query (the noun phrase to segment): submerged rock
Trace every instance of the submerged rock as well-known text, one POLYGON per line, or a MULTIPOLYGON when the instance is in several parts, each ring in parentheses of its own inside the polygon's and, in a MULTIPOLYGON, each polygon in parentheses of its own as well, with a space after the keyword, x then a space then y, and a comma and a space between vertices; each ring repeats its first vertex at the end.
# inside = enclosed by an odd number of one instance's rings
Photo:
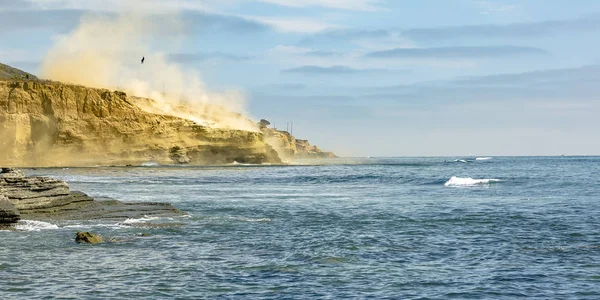
POLYGON ((101 236, 88 232, 77 232, 76 235, 75 241, 78 243, 83 243, 96 244, 104 242, 104 241, 101 236))

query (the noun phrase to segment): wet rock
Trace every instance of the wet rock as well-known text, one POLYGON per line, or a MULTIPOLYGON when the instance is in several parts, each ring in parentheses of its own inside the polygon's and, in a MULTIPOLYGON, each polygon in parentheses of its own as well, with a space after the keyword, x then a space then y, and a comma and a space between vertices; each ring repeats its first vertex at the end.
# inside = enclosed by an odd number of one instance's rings
POLYGON ((0 227, 5 227, 18 222, 20 219, 20 213, 15 207, 8 199, 6 196, 0 195, 0 227))
POLYGON ((82 243, 95 244, 102 243, 103 241, 102 237, 96 234, 95 234, 88 232, 77 232, 76 235, 75 241, 78 243, 82 243))
POLYGON ((0 178, 20 178, 24 177, 24 173, 22 171, 12 168, 1 168, 0 171, 0 178))
MULTIPOLYGON (((141 218, 145 216, 174 216, 182 214, 179 210, 171 204, 163 203, 127 203, 111 199, 105 199, 99 201, 81 192, 71 191, 66 182, 55 179, 44 177, 24 177, 20 171, 13 170, 1 174, 18 174, 14 176, 0 177, 0 193, 10 205, 14 207, 22 219, 49 221, 56 220, 81 220, 104 219, 124 220, 130 218, 141 218)), ((9 206, 5 205, 7 212, 12 211, 9 206)), ((7 221, 13 216, 6 214, 7 221)))

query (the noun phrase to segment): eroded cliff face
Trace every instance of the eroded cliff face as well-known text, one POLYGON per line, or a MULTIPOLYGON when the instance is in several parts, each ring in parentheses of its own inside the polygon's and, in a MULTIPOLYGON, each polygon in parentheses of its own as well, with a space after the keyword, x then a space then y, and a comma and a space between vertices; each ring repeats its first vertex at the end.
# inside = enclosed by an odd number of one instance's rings
POLYGON ((292 162, 296 159, 312 159, 333 158, 337 157, 331 152, 326 152, 314 145, 312 145, 306 140, 297 139, 287 131, 281 131, 270 128, 262 128, 262 132, 264 133, 266 141, 276 149, 280 157, 285 161, 292 162))
POLYGON ((122 92, 44 81, 10 81, 0 81, 0 166, 78 166, 128 164, 137 164, 150 161, 161 163, 222 164, 237 162, 244 163, 281 163, 278 154, 265 141, 263 133, 205 126, 187 119, 144 111, 135 103, 141 101, 122 92))

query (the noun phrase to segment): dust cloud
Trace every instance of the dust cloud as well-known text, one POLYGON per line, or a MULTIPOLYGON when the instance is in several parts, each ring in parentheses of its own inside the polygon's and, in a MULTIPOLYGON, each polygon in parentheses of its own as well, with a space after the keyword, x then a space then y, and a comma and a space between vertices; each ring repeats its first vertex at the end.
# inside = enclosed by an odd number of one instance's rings
POLYGON ((178 51, 183 40, 184 24, 176 11, 156 13, 125 10, 116 15, 102 14, 90 14, 83 17, 78 27, 69 34, 57 38, 54 45, 47 54, 40 68, 43 78, 94 87, 125 91, 130 95, 138 97, 136 103, 142 109, 152 113, 166 114, 191 120, 205 126, 253 131, 258 131, 256 125, 245 116, 245 103, 243 94, 237 91, 213 92, 205 85, 196 71, 185 69, 169 60, 166 53, 178 51), (142 56, 146 60, 141 63, 142 56))

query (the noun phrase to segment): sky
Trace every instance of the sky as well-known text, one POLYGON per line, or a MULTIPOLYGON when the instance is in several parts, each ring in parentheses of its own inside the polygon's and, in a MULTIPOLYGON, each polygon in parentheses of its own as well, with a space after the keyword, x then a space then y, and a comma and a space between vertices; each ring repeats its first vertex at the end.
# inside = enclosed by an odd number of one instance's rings
POLYGON ((599 155, 600 147, 597 131, 600 123, 600 1, 592 0, 211 0, 0 0, 0 61, 39 75, 39 66, 54 43, 77 27, 81 19, 91 14, 112 16, 131 9, 142 11, 158 26, 175 12, 180 23, 175 43, 166 25, 163 33, 151 37, 153 50, 163 52, 172 62, 196 71, 211 90, 236 90, 245 97, 246 113, 255 120, 266 119, 281 130, 293 121, 293 135, 341 156, 484 156, 509 155, 599 155))

